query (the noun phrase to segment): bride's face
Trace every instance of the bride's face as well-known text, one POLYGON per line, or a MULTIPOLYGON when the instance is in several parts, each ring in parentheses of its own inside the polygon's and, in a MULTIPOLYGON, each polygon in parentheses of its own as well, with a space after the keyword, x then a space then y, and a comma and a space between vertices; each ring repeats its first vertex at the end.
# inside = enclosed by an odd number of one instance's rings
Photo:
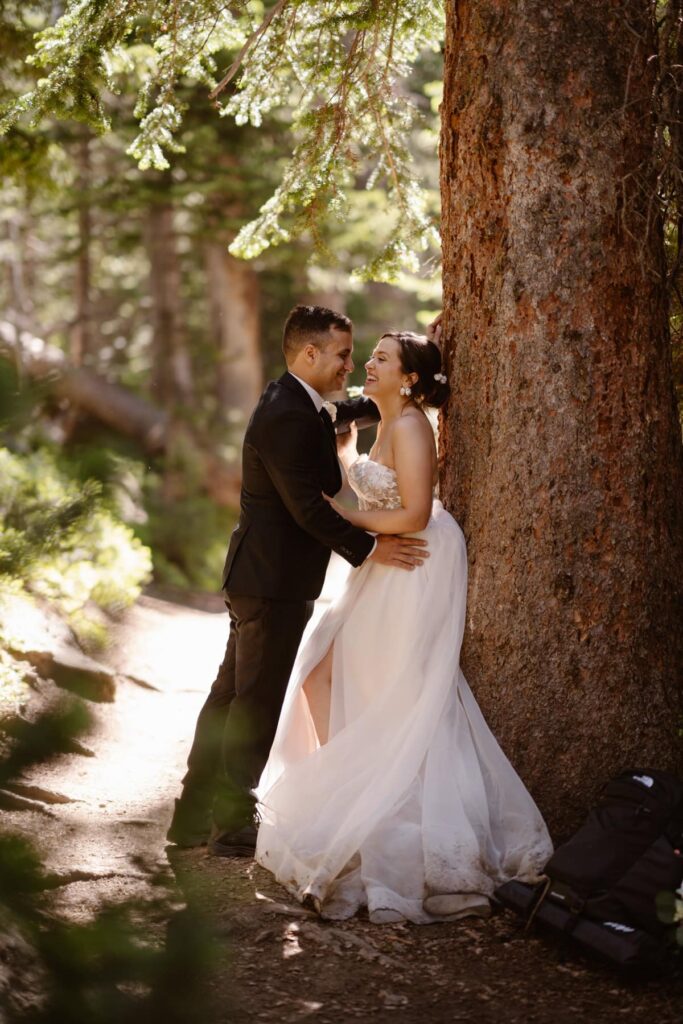
POLYGON ((379 340, 365 366, 367 375, 363 390, 364 394, 369 397, 376 398, 392 395, 397 395, 406 377, 401 367, 399 343, 395 339, 386 337, 379 340))

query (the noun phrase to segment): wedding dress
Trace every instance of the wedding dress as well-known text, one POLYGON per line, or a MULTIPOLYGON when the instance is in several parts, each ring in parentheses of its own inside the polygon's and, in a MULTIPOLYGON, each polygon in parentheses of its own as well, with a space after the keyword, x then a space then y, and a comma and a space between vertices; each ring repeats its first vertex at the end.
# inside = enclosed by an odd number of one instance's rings
MULTIPOLYGON (((291 677, 272 750, 257 789, 260 818, 256 857, 297 899, 314 898, 324 917, 346 919, 366 904, 372 920, 401 920, 425 923, 486 911, 492 890, 508 879, 536 880, 553 849, 541 814, 489 729, 458 665, 465 620, 467 577, 466 545, 461 529, 437 499, 427 528, 419 535, 428 541, 430 557, 411 572, 370 562, 350 571, 344 585, 316 626, 304 638, 291 677), (304 681, 333 645, 329 741, 320 747, 303 688, 304 681)), ((363 509, 393 509, 401 506, 395 471, 362 455, 350 468, 349 479, 363 509)))

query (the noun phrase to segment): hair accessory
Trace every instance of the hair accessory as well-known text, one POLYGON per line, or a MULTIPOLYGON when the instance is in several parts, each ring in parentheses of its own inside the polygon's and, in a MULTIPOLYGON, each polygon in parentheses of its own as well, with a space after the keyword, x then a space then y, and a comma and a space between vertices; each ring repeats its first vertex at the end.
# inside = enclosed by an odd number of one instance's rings
POLYGON ((439 382, 444 384, 447 383, 447 378, 445 374, 441 373, 437 373, 435 374, 434 375, 434 379, 439 382))

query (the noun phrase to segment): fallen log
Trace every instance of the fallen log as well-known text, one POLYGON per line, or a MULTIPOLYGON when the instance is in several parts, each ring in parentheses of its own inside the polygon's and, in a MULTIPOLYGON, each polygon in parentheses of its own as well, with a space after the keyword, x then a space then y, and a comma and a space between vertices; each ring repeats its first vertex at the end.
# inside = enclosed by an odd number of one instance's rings
POLYGON ((9 321, 0 321, 0 355, 9 359, 30 379, 47 385, 50 391, 117 432, 136 440, 147 454, 163 454, 180 433, 200 468, 199 481, 206 493, 219 504, 234 507, 239 504, 240 472, 237 463, 228 463, 213 451, 185 425, 171 422, 167 413, 122 386, 108 381, 91 369, 72 366, 62 350, 23 330, 17 330, 9 321))
POLYGON ((0 321, 0 351, 11 357, 22 373, 34 380, 46 383, 51 391, 122 434, 136 438, 149 453, 164 451, 168 426, 167 415, 142 398, 122 387, 106 380, 90 369, 73 367, 60 349, 25 331, 17 331, 8 321, 0 321))

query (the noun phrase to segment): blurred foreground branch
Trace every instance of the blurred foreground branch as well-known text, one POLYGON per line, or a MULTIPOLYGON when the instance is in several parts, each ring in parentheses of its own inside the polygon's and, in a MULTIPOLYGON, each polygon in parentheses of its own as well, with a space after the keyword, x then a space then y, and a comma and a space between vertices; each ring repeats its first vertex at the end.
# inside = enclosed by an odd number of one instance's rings
MULTIPOLYGON (((149 875, 154 897, 101 906, 89 919, 76 923, 59 917, 42 896, 61 882, 59 876, 49 873, 30 841, 19 833, 0 832, 0 1020, 13 1024, 180 1024, 192 1024, 206 1019, 207 974, 213 959, 215 940, 198 911, 189 905, 179 909, 178 893, 161 873, 149 875)), ((67 701, 32 722, 20 720, 17 725, 0 716, 0 787, 10 784, 28 769, 70 749, 89 724, 89 715, 80 701, 67 701)))

